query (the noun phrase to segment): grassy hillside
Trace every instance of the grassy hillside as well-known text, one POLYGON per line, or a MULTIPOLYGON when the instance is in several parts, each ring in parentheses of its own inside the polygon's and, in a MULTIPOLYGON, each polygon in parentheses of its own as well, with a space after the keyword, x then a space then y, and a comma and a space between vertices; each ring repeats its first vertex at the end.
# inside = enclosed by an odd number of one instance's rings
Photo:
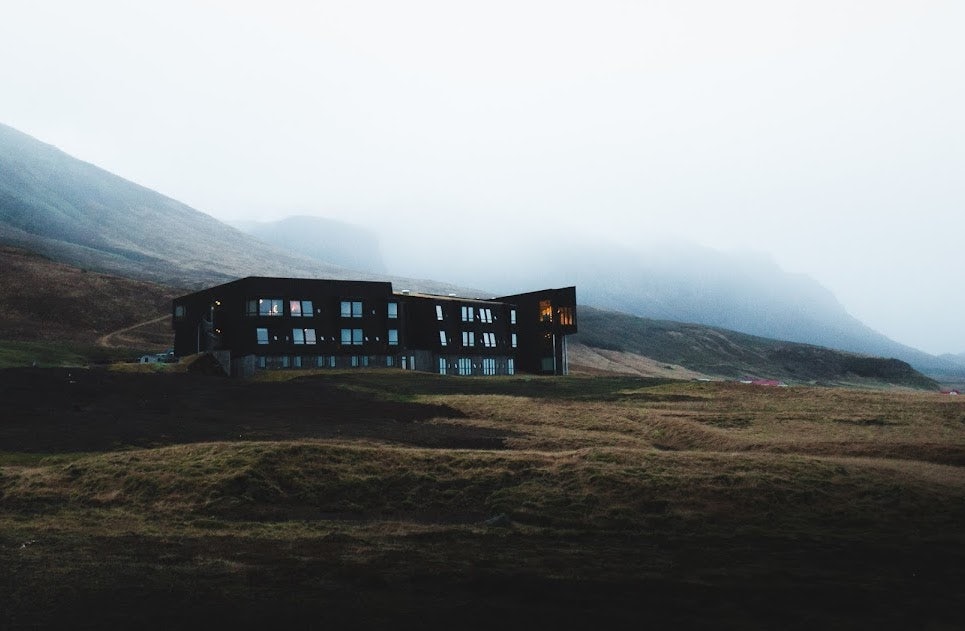
POLYGON ((639 624, 737 628, 954 628, 959 622, 958 592, 965 579, 965 544, 960 528, 965 512, 965 401, 933 393, 887 393, 818 388, 784 389, 632 378, 470 379, 375 371, 312 375, 274 372, 253 383, 193 376, 26 370, 0 374, 0 394, 17 412, 0 429, 0 626, 121 626, 136 616, 148 629, 211 623, 220 627, 311 626, 473 628, 591 625, 595 628, 639 628, 639 624))
POLYGON ((778 341, 700 325, 643 318, 581 306, 579 312, 579 333, 573 340, 591 347, 635 354, 709 375, 736 378, 744 376, 779 379, 798 383, 807 382, 830 384, 888 384, 936 390, 937 383, 922 375, 900 360, 868 357, 815 346, 778 341))
MULTIPOLYGON (((0 247, 0 366, 84 364, 88 361, 170 348, 173 341, 168 315, 171 299, 187 290, 97 273, 58 263, 25 251, 0 247), (114 354, 104 348, 121 347, 114 354)), ((859 357, 814 347, 785 343, 694 325, 655 321, 580 307, 580 331, 577 340, 596 349, 610 349, 630 353, 619 361, 596 366, 595 370, 622 372, 632 365, 648 364, 645 373, 685 379, 704 375, 733 378, 745 375, 780 378, 788 381, 882 385, 892 384, 926 388, 938 387, 900 362, 859 357)), ((582 356, 574 352, 575 368, 582 356)))

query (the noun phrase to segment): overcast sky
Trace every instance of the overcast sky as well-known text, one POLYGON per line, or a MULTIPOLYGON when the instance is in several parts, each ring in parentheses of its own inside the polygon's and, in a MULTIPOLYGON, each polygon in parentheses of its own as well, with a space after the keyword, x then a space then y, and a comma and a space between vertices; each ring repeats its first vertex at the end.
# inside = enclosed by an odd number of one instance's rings
POLYGON ((557 1, 254 2, 199 0, 166 2, 5 0, 0 18, 0 121, 222 219, 265 219, 306 212, 385 230, 389 266, 418 236, 462 239, 467 252, 491 247, 546 221, 557 230, 642 248, 653 238, 674 237, 721 249, 753 249, 768 253, 787 271, 807 273, 832 290, 852 315, 896 340, 935 353, 965 351, 965 248, 965 2, 893 1, 557 1))

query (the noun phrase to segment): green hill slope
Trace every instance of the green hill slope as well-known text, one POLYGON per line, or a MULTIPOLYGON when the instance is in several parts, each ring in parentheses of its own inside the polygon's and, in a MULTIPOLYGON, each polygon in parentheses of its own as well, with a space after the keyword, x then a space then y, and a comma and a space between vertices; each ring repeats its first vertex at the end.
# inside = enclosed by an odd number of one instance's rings
POLYGON ((817 346, 779 341, 701 325, 643 318, 581 306, 579 312, 579 333, 573 340, 591 347, 633 353, 709 375, 731 378, 748 376, 798 382, 843 383, 880 383, 930 389, 937 389, 937 383, 917 372, 906 362, 843 352, 817 346))

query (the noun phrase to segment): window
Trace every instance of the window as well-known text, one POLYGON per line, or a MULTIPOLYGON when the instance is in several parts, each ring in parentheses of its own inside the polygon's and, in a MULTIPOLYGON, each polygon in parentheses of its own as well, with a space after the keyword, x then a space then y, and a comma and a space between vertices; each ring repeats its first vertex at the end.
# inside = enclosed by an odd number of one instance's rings
POLYGON ((390 355, 386 357, 386 366, 389 367, 393 367, 394 365, 394 357, 390 355))
POLYGON ((492 348, 496 347, 496 338, 495 333, 489 332, 482 333, 483 345, 488 348, 492 348))
POLYGON ((558 309, 559 320, 559 324, 566 326, 572 326, 574 323, 574 315, 572 307, 562 307, 558 309))
POLYGON ((351 356, 351 366, 354 367, 358 367, 360 362, 359 357, 360 356, 351 356))
POLYGON ((316 334, 315 329, 306 329, 296 328, 292 330, 293 336, 293 343, 296 345, 303 345, 305 344, 312 345, 316 344, 316 334))
POLYGON ((475 333, 470 331, 463 331, 462 334, 462 345, 465 347, 471 347, 475 345, 475 333))
POLYGON ((548 300, 541 300, 539 303, 539 314, 540 322, 552 322, 553 318, 552 303, 548 300))
POLYGON ((507 374, 510 375, 514 375, 515 373, 515 363, 513 358, 509 358, 508 360, 507 358, 507 374))
POLYGON ((292 359, 292 364, 294 368, 302 368, 302 357, 300 356, 294 356, 292 359))
POLYGON ((352 329, 344 328, 340 330, 340 340, 342 345, 363 345, 363 329, 352 329))
POLYGON ((269 336, 267 328, 256 328, 256 334, 257 344, 262 345, 267 345, 269 342, 269 336))
POLYGON ((362 318, 362 301, 341 301, 340 308, 341 317, 362 318))
POLYGON ((443 310, 442 305, 435 305, 436 316, 438 321, 442 321, 443 319, 443 310))
POLYGON ((511 309, 510 312, 510 324, 511 324, 515 325, 517 322, 516 309, 511 309))
POLYGON ((457 363, 458 367, 458 375, 472 375, 473 368, 472 366, 472 362, 470 358, 459 358, 457 363))
POLYGON ((246 301, 246 315, 251 316, 284 316, 283 299, 266 298, 256 299, 246 301))
POLYGON ((314 313, 313 304, 311 300, 289 300, 291 317, 313 317, 314 313))
POLYGON ((447 338, 446 333, 443 329, 439 331, 440 342, 441 346, 447 346, 447 338))
POLYGON ((265 356, 258 356, 257 359, 257 364, 258 368, 262 368, 262 369, 266 368, 267 365, 265 356))
POLYGON ((183 319, 186 313, 184 305, 175 305, 174 316, 177 319, 183 319))
POLYGON ((470 306, 461 306, 461 320, 464 322, 470 322, 474 320, 474 307, 470 306))
POLYGON ((496 362, 495 358, 484 358, 482 361, 482 369, 483 375, 491 376, 496 374, 496 362))
POLYGON ((511 337, 511 344, 513 348, 517 348, 518 347, 518 343, 517 334, 512 332, 511 337))
POLYGON ((492 323, 493 321, 492 312, 490 308, 480 308, 479 313, 480 321, 484 323, 492 323))
POLYGON ((388 345, 398 345, 399 341, 398 330, 396 329, 388 329, 388 345))
POLYGON ((440 375, 447 375, 447 361, 445 357, 440 357, 438 361, 438 370, 440 375))
POLYGON ((398 319, 398 302, 389 302, 387 305, 387 317, 390 319, 398 319))

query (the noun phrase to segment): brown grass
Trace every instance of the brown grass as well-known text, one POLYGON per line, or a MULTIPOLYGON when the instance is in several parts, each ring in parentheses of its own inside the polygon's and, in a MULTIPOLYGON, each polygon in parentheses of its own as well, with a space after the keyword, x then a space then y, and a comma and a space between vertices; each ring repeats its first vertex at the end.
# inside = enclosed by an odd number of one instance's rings
MULTIPOLYGON (((936 394, 805 388, 761 388, 741 385, 612 378, 464 380, 363 370, 352 374, 273 374, 270 381, 246 383, 183 375, 115 375, 90 386, 124 383, 142 405, 130 405, 130 422, 149 431, 157 414, 177 414, 188 427, 222 398, 225 419, 208 419, 204 433, 172 434, 163 446, 137 449, 126 443, 97 453, 27 454, 0 443, 0 564, 11 569, 0 582, 0 621, 9 625, 64 624, 80 606, 98 625, 115 626, 141 612, 150 612, 157 627, 201 621, 216 625, 304 625, 322 615, 335 626, 492 626, 569 625, 633 626, 640 618, 686 626, 769 627, 901 626, 954 627, 959 613, 953 599, 965 577, 961 524, 965 519, 965 401, 936 394), (217 438, 216 429, 228 421, 259 424, 258 439, 217 438), (154 401, 186 396, 192 383, 204 387, 205 405, 163 408, 154 401), (455 449, 468 436, 499 438, 500 449, 455 449), (347 433, 353 419, 370 430, 347 433)), ((42 405, 28 410, 31 427, 43 428, 42 410, 42 405)), ((107 407, 90 392, 84 406, 107 411, 107 407)))

